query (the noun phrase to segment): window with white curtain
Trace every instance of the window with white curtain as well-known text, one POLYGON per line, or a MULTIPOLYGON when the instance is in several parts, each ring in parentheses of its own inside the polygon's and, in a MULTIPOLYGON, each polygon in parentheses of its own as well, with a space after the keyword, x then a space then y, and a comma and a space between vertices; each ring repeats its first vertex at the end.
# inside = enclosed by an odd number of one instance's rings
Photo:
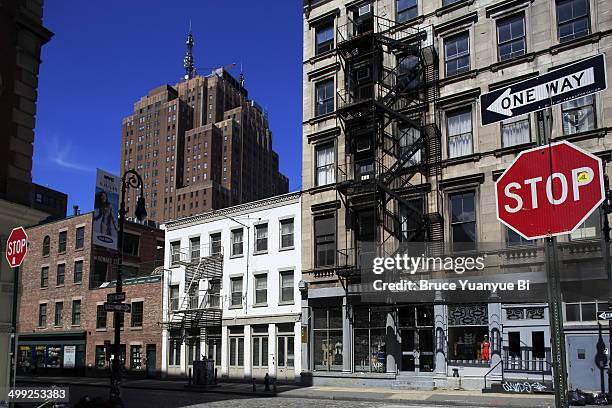
POLYGON ((572 233, 570 235, 571 240, 591 239, 599 237, 600 231, 601 231, 600 212, 596 210, 588 216, 586 220, 572 233))
POLYGON ((472 121, 471 108, 467 108, 447 113, 448 154, 449 159, 468 155, 473 153, 472 126, 472 121))
POLYGON ((529 115, 523 115, 503 121, 501 125, 502 135, 502 146, 506 147, 518 145, 530 142, 530 124, 529 115))
POLYGON ((562 113, 563 133, 566 135, 574 134, 595 129, 595 120, 594 95, 588 95, 583 97, 566 102, 562 104, 562 113))
POLYGON ((326 144, 316 147, 316 185, 319 186, 330 184, 335 182, 335 159, 334 144, 326 144))

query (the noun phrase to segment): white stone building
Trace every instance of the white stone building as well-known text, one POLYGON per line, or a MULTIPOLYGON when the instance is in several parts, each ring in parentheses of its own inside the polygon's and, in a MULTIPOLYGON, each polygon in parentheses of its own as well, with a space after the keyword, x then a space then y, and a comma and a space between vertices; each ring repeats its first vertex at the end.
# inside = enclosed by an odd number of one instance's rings
POLYGON ((300 193, 290 193, 166 223, 166 257, 164 277, 165 286, 163 303, 164 319, 162 370, 166 376, 188 375, 194 361, 203 356, 214 359, 218 377, 249 380, 254 377, 261 379, 267 375, 280 381, 293 382, 301 376, 301 294, 299 288, 301 277, 300 217, 301 207, 300 193))

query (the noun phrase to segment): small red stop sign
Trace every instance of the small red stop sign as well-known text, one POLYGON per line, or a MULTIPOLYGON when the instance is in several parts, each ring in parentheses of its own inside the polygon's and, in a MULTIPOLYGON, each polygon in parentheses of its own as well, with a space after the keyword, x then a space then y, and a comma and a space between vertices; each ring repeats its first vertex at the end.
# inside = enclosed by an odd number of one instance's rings
POLYGON ((8 238, 6 246, 6 258, 8 262, 11 267, 16 267, 20 266, 24 259, 27 252, 27 235, 23 227, 17 227, 12 230, 8 238))
POLYGON ((604 201, 604 190, 602 160, 566 141, 563 141, 521 152, 515 160, 496 182, 497 217, 500 221, 526 238, 532 239, 571 233, 604 201))

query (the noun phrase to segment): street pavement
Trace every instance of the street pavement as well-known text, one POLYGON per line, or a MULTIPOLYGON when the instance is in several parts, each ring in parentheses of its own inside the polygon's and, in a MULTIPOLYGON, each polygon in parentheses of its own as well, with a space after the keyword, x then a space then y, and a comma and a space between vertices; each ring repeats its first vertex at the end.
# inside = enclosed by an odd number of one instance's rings
MULTIPOLYGON (((252 391, 252 385, 243 383, 223 383, 206 391, 187 389, 185 381, 153 380, 124 380, 122 384, 122 393, 126 408, 155 407, 229 407, 233 408, 262 407, 330 407, 378 407, 382 408, 417 407, 432 407, 443 408, 460 406, 475 408, 543 408, 555 406, 551 395, 483 394, 477 391, 459 391, 443 390, 427 391, 393 390, 386 388, 307 387, 301 387, 282 385, 277 388, 277 393, 265 392, 262 384, 258 384, 256 392, 252 391)), ((18 384, 25 386, 38 386, 45 384, 65 385, 70 387, 70 408, 84 396, 108 398, 108 378, 62 377, 19 377, 18 384)), ((22 405, 29 408, 36 405, 22 405)))

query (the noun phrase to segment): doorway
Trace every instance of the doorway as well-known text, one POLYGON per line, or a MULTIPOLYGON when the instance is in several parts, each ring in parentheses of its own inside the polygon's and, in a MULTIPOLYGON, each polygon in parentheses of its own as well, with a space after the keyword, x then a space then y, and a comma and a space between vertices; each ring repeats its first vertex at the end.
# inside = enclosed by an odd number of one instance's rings
POLYGON ((146 368, 147 378, 154 378, 156 375, 156 344, 146 344, 146 353, 147 357, 146 364, 146 368))
POLYGON ((401 352, 400 365, 400 371, 417 373, 422 372, 433 372, 435 363, 434 354, 435 337, 434 336, 434 313, 432 304, 424 304, 420 305, 411 305, 398 308, 398 328, 400 335, 401 343, 400 348, 401 352))

